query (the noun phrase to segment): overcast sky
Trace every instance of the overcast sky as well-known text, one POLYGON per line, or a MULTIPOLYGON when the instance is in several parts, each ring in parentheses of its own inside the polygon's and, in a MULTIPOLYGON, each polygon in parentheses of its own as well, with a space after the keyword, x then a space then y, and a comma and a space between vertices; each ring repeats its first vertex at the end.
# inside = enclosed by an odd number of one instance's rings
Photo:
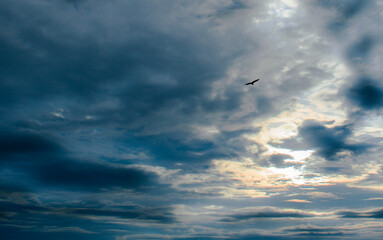
POLYGON ((98 240, 159 239, 383 239, 383 51, 383 2, 378 0, 192 0, 109 0, 0 0, 0 233, 6 240, 87 239, 98 240), (243 84, 258 78, 259 82, 248 86, 243 84))

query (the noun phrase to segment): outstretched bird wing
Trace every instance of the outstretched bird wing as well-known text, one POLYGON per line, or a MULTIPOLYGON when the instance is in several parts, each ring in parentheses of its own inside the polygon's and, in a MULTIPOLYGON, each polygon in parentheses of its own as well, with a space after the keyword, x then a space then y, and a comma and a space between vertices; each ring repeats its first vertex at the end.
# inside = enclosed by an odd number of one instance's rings
POLYGON ((258 79, 254 80, 245 84, 246 85, 252 85, 256 82, 260 80, 261 79, 258 79))

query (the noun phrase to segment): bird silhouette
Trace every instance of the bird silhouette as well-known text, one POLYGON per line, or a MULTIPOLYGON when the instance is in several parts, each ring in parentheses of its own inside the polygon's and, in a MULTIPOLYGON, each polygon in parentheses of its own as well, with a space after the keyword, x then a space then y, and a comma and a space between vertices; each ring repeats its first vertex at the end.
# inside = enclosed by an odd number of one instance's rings
POLYGON ((253 84, 261 79, 257 79, 255 80, 254 80, 245 84, 246 85, 255 85, 253 84))

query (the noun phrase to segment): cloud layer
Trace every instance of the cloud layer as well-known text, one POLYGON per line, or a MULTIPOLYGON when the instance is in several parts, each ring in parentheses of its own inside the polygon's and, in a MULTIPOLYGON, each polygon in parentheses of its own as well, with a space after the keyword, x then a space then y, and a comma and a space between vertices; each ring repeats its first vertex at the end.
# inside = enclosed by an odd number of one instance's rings
POLYGON ((250 1, 241 0, 207 1, 105 1, 71 0, 61 1, 24 0, 0 3, 0 146, 0 230, 7 239, 236 239, 303 239, 322 238, 381 239, 382 161, 383 132, 382 123, 383 89, 381 65, 383 53, 381 26, 383 5, 378 1, 347 0, 298 1, 294 0, 250 1), (256 78, 261 78, 254 86, 243 85, 256 78))

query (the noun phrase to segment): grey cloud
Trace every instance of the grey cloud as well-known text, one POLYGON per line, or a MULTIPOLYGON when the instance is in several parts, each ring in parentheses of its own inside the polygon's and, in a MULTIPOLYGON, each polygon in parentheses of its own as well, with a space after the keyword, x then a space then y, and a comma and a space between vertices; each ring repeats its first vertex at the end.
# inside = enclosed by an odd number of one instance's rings
POLYGON ((330 8, 334 8, 337 12, 338 10, 339 14, 346 18, 351 18, 353 17, 361 11, 366 5, 369 1, 357 0, 348 0, 344 1, 340 0, 319 0, 318 3, 325 7, 330 8))
POLYGON ((5 160, 4 156, 5 157, 11 155, 25 154, 44 153, 49 153, 54 152, 56 153, 61 150, 59 146, 56 143, 38 135, 26 132, 7 132, 0 132, 0 156, 3 156, 1 160, 5 160))
POLYGON ((72 5, 76 8, 78 8, 78 4, 79 4, 85 0, 63 0, 70 4, 74 4, 72 5))
POLYGON ((383 218, 383 209, 374 209, 376 210, 360 211, 341 211, 337 213, 340 217, 345 218, 376 218, 378 219, 383 218))
POLYGON ((270 167, 271 166, 279 168, 282 168, 294 166, 299 166, 302 164, 291 162, 285 162, 285 160, 291 160, 294 158, 290 155, 286 154, 271 154, 273 155, 268 155, 260 158, 260 160, 258 160, 258 164, 259 164, 262 166, 270 167))
POLYGON ((298 139, 287 139, 284 143, 280 145, 284 146, 288 146, 292 148, 307 148, 316 149, 315 154, 326 159, 326 160, 333 161, 339 160, 337 154, 343 151, 348 151, 354 154, 359 154, 365 152, 370 146, 366 144, 362 143, 348 143, 348 138, 352 136, 352 125, 347 124, 330 127, 325 126, 325 124, 314 120, 305 120, 299 128, 298 139))
MULTIPOLYGON (((27 231, 40 232, 44 232, 50 229, 51 225, 53 229, 68 228, 74 226, 87 228, 99 233, 102 230, 106 230, 111 226, 108 224, 101 226, 101 224, 91 224, 96 217, 99 221, 107 223, 109 218, 114 218, 114 221, 130 220, 154 223, 170 224, 175 222, 176 218, 173 212, 173 208, 166 205, 147 206, 143 200, 140 204, 133 204, 129 205, 113 201, 114 197, 112 194, 107 198, 98 199, 93 197, 82 201, 70 201, 70 197, 71 193, 56 195, 54 201, 40 201, 37 195, 26 192, 3 192, 0 188, 0 195, 3 199, 0 203, 0 228, 4 224, 10 224, 21 228, 25 227, 27 231)), ((124 202, 128 199, 132 200, 128 193, 124 197, 124 202)))
POLYGON ((35 177, 45 184, 49 185, 67 187, 73 189, 92 190, 101 190, 104 188, 111 188, 118 187, 139 190, 143 190, 157 185, 156 180, 157 176, 153 173, 146 172, 138 169, 122 166, 105 164, 94 162, 87 162, 75 161, 68 159, 64 159, 51 163, 41 163, 36 165, 32 171, 35 177))
POLYGON ((112 217, 124 219, 133 219, 147 221, 151 221, 159 223, 174 223, 175 219, 171 208, 140 208, 134 207, 131 210, 132 207, 127 207, 127 209, 103 209, 81 208, 71 208, 57 209, 52 212, 67 215, 73 215, 79 217, 112 217))
POLYGON ((249 221, 254 220, 260 218, 307 218, 314 217, 315 215, 296 210, 288 210, 268 209, 264 209, 266 210, 253 211, 249 211, 246 213, 241 213, 229 215, 225 218, 224 218, 220 221, 227 222, 232 222, 249 221))
MULTIPOLYGON (((241 124, 244 129, 257 117, 271 114, 280 110, 279 101, 291 98, 290 93, 298 91, 294 83, 299 83, 299 89, 304 89, 313 85, 314 80, 329 75, 324 70, 301 63, 294 65, 286 74, 287 79, 281 83, 279 95, 267 93, 267 81, 271 82, 274 72, 260 87, 247 91, 243 86, 244 77, 239 75, 237 81, 226 82, 227 72, 240 57, 258 49, 260 40, 254 38, 253 34, 236 27, 243 24, 242 18, 237 19, 227 29, 224 23, 202 16, 204 12, 214 12, 222 7, 216 2, 207 7, 188 1, 176 5, 171 1, 154 2, 148 1, 117 1, 95 4, 90 1, 80 2, 77 10, 68 5, 58 14, 53 2, 44 3, 37 1, 29 5, 14 3, 10 6, 1 6, 4 11, 4 27, 10 28, 6 23, 12 23, 12 34, 1 35, 0 40, 5 43, 2 77, 9 80, 4 82, 4 102, 5 124, 11 124, 19 128, 58 134, 65 132, 72 142, 75 135, 93 129, 119 129, 121 138, 125 138, 126 146, 145 148, 160 164, 181 163, 194 163, 207 165, 211 159, 233 157, 246 151, 245 147, 246 140, 233 137, 229 139, 224 133, 207 140, 200 140, 199 134, 194 131, 193 126, 214 126, 219 129, 223 125, 241 124), (312 82, 297 76, 303 71, 313 75, 312 82), (63 108, 62 118, 51 114, 55 108, 63 108), (214 88, 218 80, 222 80, 224 87, 219 91, 214 88), (24 17, 17 14, 19 9, 29 8, 24 17), (251 109, 242 106, 250 101, 251 109), (235 35, 229 30, 236 30, 235 35)), ((251 2, 227 1, 223 8, 229 11, 245 14, 251 2)), ((87 133, 85 137, 90 139, 94 136, 87 133)), ((84 150, 91 144, 84 144, 84 150)), ((254 5, 261 9, 263 5, 254 5)))
POLYGON ((48 210, 48 208, 40 205, 36 202, 32 202, 31 199, 25 198, 25 202, 23 203, 16 203, 10 202, 6 200, 1 203, 1 207, 7 209, 7 214, 13 216, 14 219, 9 219, 11 222, 15 220, 19 217, 23 218, 26 215, 31 212, 43 212, 48 210))
MULTIPOLYGON (((6 239, 15 239, 19 240, 23 239, 36 240, 49 240, 53 239, 60 240, 64 240, 69 238, 73 240, 80 240, 85 238, 83 237, 90 237, 88 236, 80 234, 82 233, 64 232, 55 233, 53 232, 48 232, 42 233, 39 231, 34 230, 36 229, 30 229, 30 226, 17 226, 19 227, 11 226, 0 226, 0 230, 2 234, 2 237, 6 239)), ((98 239, 107 239, 106 236, 99 236, 98 239)), ((94 234, 93 237, 95 237, 94 234)))
MULTIPOLYGON (((226 103, 234 104, 231 108, 238 106, 237 94, 227 93, 228 100, 213 99, 222 104, 211 104, 206 95, 210 90, 210 83, 224 76, 227 67, 235 53, 216 44, 215 37, 206 30, 208 26, 195 22, 198 27, 190 28, 185 20, 173 24, 176 29, 185 25, 184 32, 169 32, 164 29, 160 31, 155 29, 161 21, 164 15, 154 13, 148 23, 138 22, 134 17, 140 17, 140 12, 123 13, 127 17, 122 24, 117 18, 110 20, 119 26, 124 23, 128 26, 118 37, 126 40, 121 42, 109 36, 118 33, 106 31, 105 35, 97 33, 107 26, 96 26, 92 18, 81 17, 78 13, 68 10, 62 13, 82 21, 78 26, 81 35, 69 28, 60 28, 61 24, 60 19, 52 21, 53 16, 44 7, 32 4, 27 14, 39 13, 41 17, 27 21, 28 17, 21 18, 9 7, 3 11, 10 10, 3 21, 13 24, 13 36, 2 35, 3 55, 4 59, 2 69, 4 97, 8 96, 2 103, 31 99, 42 99, 54 96, 68 96, 80 100, 102 118, 112 116, 126 123, 133 122, 137 119, 147 118, 156 112, 171 108, 177 111, 192 113, 206 106, 208 111, 215 111, 226 103), (122 102, 117 111, 98 109, 93 107, 98 98, 111 98, 111 94, 122 102), (205 35, 200 40, 188 37, 193 35, 205 35), (81 28, 88 28, 89 34, 84 36, 81 28), (15 84, 6 84, 12 79, 16 79, 15 84), (228 51, 228 56, 223 58, 221 53, 228 51), (118 87, 114 88, 107 87, 113 83, 118 87), (24 45, 31 46, 24 50, 24 45), (152 27, 150 22, 156 23, 152 27)), ((137 3, 115 1, 131 12, 131 7, 146 9, 148 4, 158 5, 158 10, 164 11, 166 3, 141 2, 137 3)), ((101 9, 91 8, 96 12, 101 9)), ((189 14, 186 8, 182 10, 189 14)), ((92 16, 93 12, 87 12, 92 16)))
MULTIPOLYGON (((199 234, 201 235, 196 235, 188 237, 180 238, 173 238, 176 240, 185 240, 192 239, 211 240, 218 240, 224 238, 232 240, 242 240, 247 239, 252 240, 256 239, 269 240, 276 240, 293 239, 288 236, 276 236, 264 234, 235 234, 227 235, 227 234, 224 236, 219 234, 215 234, 217 236, 209 236, 206 234, 199 234)), ((212 235, 214 235, 213 234, 209 234, 212 235)))
MULTIPOLYGON (((189 10, 196 5, 187 2, 183 5, 175 5, 170 2, 124 1, 114 1, 114 8, 103 7, 87 1, 81 3, 80 12, 65 8, 58 14, 49 11, 52 3, 27 5, 30 9, 26 14, 41 16, 27 21, 28 17, 20 17, 14 9, 26 7, 22 5, 1 6, 8 12, 3 22, 12 22, 12 36, 6 34, 1 36, 5 46, 3 57, 12 59, 4 59, 2 77, 7 80, 3 83, 4 110, 12 121, 26 121, 22 110, 11 108, 11 103, 25 104, 27 109, 34 109, 28 118, 33 125, 23 125, 32 128, 46 127, 54 129, 73 129, 88 126, 116 127, 134 129, 152 134, 156 134, 164 129, 180 131, 187 129, 191 123, 214 124, 216 120, 221 122, 239 109, 246 96, 242 84, 230 83, 221 94, 212 97, 213 83, 226 77, 227 70, 238 57, 248 53, 246 49, 256 50, 258 42, 243 32, 237 32, 235 39, 230 33, 215 30, 216 24, 207 19, 195 16, 196 12, 189 10), (63 121, 47 121, 45 111, 47 102, 54 104, 57 99, 62 99, 67 115, 63 121), (115 9, 126 9, 123 13, 115 9), (24 45, 32 47, 25 50, 24 45), (9 84, 12 78, 14 84, 9 84)), ((250 98, 257 107, 257 111, 245 113, 243 117, 234 121, 251 121, 256 116, 276 111, 274 103, 279 100, 263 94, 258 94, 250 98)), ((227 7, 233 10, 245 9, 247 5, 239 1, 232 1, 227 7)), ((290 80, 286 87, 292 85, 290 80)), ((198 11, 206 11, 201 7, 198 11)))
POLYGON ((353 63, 357 63, 361 61, 365 62, 368 58, 373 48, 376 43, 375 42, 376 40, 371 36, 364 36, 356 42, 351 46, 349 47, 346 55, 349 60, 353 63))
POLYGON ((335 10, 336 14, 333 19, 330 20, 328 24, 328 29, 332 31, 334 34, 338 34, 344 30, 348 25, 350 20, 355 17, 363 11, 369 5, 371 1, 367 0, 348 0, 344 1, 340 0, 318 0, 317 3, 321 6, 328 9, 335 10))
POLYGON ((0 229, 4 238, 9 239, 23 239, 24 236, 33 239, 64 239, 72 234, 75 239, 85 237, 82 234, 94 233, 93 237, 99 239, 107 239, 115 235, 110 229, 114 229, 123 231, 136 228, 125 224, 124 227, 113 226, 107 222, 112 221, 117 221, 124 222, 131 221, 145 223, 166 224, 170 224, 176 221, 172 208, 168 207, 121 206, 112 208, 110 206, 100 205, 81 203, 76 202, 76 208, 73 203, 58 202, 51 204, 44 203, 45 206, 39 206, 39 202, 32 205, 25 204, 19 205, 3 201, 0 204, 0 208, 4 207, 10 211, 0 215, 0 229), (5 222, 1 221, 4 214, 5 222), (65 205, 73 205, 70 207, 65 205))
POLYGON ((291 156, 287 154, 275 154, 271 155, 269 159, 270 163, 272 163, 274 166, 279 167, 285 167, 289 164, 287 164, 283 161, 286 159, 292 159, 292 156, 291 156))
POLYGON ((157 176, 156 174, 148 172, 132 167, 107 163, 99 161, 82 161, 78 159, 69 157, 69 153, 52 141, 35 134, 21 134, 16 132, 1 135, 0 148, 3 154, 2 161, 6 161, 11 166, 15 167, 17 171, 27 172, 31 174, 33 178, 38 179, 45 184, 55 186, 68 187, 92 190, 100 190, 104 188, 108 188, 119 187, 140 190, 156 185, 159 186, 156 182, 157 176), (11 155, 10 159, 7 155, 11 155))
POLYGON ((338 173, 345 168, 343 167, 323 167, 322 170, 326 173, 338 173))
POLYGON ((358 182, 361 186, 372 186, 372 187, 376 186, 380 186, 382 181, 383 181, 383 170, 381 166, 380 166, 378 171, 373 173, 368 174, 365 178, 358 182))
POLYGON ((229 5, 221 8, 217 10, 217 11, 215 14, 216 17, 223 17, 232 13, 237 10, 242 10, 250 8, 241 0, 232 0, 229 5))
POLYGON ((383 106, 383 87, 380 82, 376 80, 369 77, 360 77, 352 86, 347 89, 346 95, 348 102, 354 106, 356 106, 362 110, 367 110, 365 111, 374 110, 380 110, 383 106))
POLYGON ((347 229, 328 227, 307 226, 302 227, 297 227, 284 229, 285 232, 290 232, 294 233, 295 236, 308 237, 338 237, 350 235, 350 233, 346 233, 350 230, 348 229, 347 229))
MULTIPOLYGON (((57 15, 53 4, 36 1, 27 5, 14 4, 0 7, 6 13, 3 17, 6 32, 13 33, 0 35, 3 48, 1 72, 2 110, 6 116, 5 124, 25 129, 56 134, 94 128, 120 129, 120 135, 126 135, 126 146, 143 146, 161 162, 206 163, 215 158, 234 156, 244 148, 220 136, 212 140, 198 140, 198 133, 194 133, 192 125, 214 125, 229 122, 250 122, 257 116, 273 111, 271 99, 265 95, 257 95, 253 101, 258 107, 257 111, 247 113, 239 119, 229 119, 232 114, 240 108, 245 97, 243 84, 231 83, 222 92, 213 97, 213 83, 226 77, 226 72, 233 61, 246 52, 246 47, 257 48, 257 42, 240 33, 235 39, 224 32, 217 31, 209 18, 197 17, 192 7, 205 11, 189 2, 177 6, 171 2, 131 1, 113 1, 114 7, 110 8, 84 1, 79 3, 78 9, 66 7, 57 15), (62 118, 51 114, 58 108, 62 109, 62 118), (17 14, 19 9, 29 8, 23 17, 17 14)), ((227 7, 231 12, 245 9, 247 5, 239 1, 230 1, 227 7)))

